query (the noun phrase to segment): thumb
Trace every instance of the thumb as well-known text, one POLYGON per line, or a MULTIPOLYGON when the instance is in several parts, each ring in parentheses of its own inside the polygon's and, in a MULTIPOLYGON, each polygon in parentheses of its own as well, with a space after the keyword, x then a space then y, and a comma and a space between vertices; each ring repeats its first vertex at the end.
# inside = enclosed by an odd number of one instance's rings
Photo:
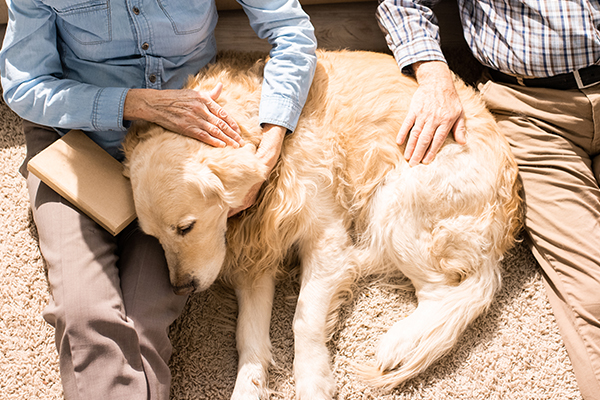
POLYGON ((456 142, 460 144, 466 144, 466 126, 465 122, 464 117, 462 114, 455 126, 454 133, 454 137, 456 142))
POLYGON ((263 138, 258 147, 256 153, 257 158, 267 165, 271 167, 276 161, 280 153, 281 145, 278 141, 273 138, 263 138))
POLYGON ((210 92, 210 96, 213 101, 216 101, 220 95, 222 91, 223 87, 223 85, 220 81, 210 92))

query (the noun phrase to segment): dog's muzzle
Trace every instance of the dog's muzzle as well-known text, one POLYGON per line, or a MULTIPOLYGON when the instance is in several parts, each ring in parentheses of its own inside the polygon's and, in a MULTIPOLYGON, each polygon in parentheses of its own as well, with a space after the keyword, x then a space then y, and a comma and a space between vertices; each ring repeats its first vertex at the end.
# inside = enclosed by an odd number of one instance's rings
POLYGON ((183 296, 187 296, 194 292, 196 289, 196 285, 194 281, 193 280, 188 283, 184 285, 172 285, 174 293, 177 295, 183 296))

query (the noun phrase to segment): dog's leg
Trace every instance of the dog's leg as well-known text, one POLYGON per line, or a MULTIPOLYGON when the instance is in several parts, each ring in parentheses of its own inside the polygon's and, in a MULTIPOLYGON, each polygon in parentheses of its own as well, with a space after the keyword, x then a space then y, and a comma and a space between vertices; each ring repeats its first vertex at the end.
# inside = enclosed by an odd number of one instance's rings
POLYGON ((335 324, 335 311, 342 301, 339 294, 353 279, 351 267, 352 263, 348 237, 344 229, 337 225, 326 230, 316 239, 302 245, 300 251, 302 262, 301 287, 294 319, 295 349, 294 367, 296 384, 296 397, 301 400, 330 400, 336 391, 335 382, 331 371, 329 353, 326 345, 330 332, 335 324))
POLYGON ((272 360, 269 333, 275 283, 275 277, 265 274, 250 286, 235 289, 239 307, 236 336, 239 359, 238 366, 238 373, 234 390, 232 396, 232 400, 240 400, 267 399, 269 395, 267 370, 272 360))

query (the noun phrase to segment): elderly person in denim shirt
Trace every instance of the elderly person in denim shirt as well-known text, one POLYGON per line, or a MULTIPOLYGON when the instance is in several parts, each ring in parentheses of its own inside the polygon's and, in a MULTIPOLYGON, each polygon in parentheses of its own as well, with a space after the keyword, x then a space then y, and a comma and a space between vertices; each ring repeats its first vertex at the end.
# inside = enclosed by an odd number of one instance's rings
MULTIPOLYGON (((214 31, 218 17, 214 0, 129 0, 120 2, 105 0, 8 0, 9 21, 0 57, 0 69, 5 101, 23 120, 28 159, 71 129, 80 129, 118 160, 122 157, 120 146, 131 120, 146 120, 214 146, 239 146, 243 144, 236 122, 216 103, 221 86, 206 94, 180 89, 190 74, 194 74, 214 59, 216 54, 214 31)), ((162 250, 157 240, 141 233, 135 222, 114 238, 31 174, 27 180, 41 251, 47 265, 51 299, 43 317, 55 327, 65 399, 168 399, 170 387, 168 361, 172 351, 167 332, 168 327, 181 312, 187 298, 173 295, 162 250)), ((297 0, 239 0, 259 38, 266 38, 273 46, 265 71, 260 108, 260 120, 264 135, 257 154, 272 168, 278 158, 284 134, 294 130, 309 90, 316 63, 313 27, 297 0)), ((247 207, 253 201, 256 189, 248 195, 247 207)))

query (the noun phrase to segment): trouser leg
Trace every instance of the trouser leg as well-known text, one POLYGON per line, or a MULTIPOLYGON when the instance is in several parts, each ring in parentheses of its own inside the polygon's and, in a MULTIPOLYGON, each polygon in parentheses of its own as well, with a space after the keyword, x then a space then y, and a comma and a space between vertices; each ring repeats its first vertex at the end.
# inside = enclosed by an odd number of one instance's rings
POLYGON ((500 128, 507 138, 519 165, 520 177, 523 183, 525 207, 525 224, 534 255, 542 268, 549 299, 571 361, 582 396, 587 400, 600 398, 600 191, 597 178, 593 172, 594 117, 589 99, 581 92, 515 88, 490 82, 480 88, 488 106, 496 116, 500 128))
MULTIPOLYGON (((56 345, 59 353, 61 376, 66 399, 168 399, 170 375, 167 363, 171 353, 167 330, 171 322, 178 316, 184 305, 186 299, 174 295, 170 287, 163 252, 156 240, 143 234, 137 227, 135 222, 115 238, 31 174, 27 178, 33 213, 39 236, 39 245, 47 266, 51 300, 44 313, 45 319, 55 327, 56 345)), ((24 123, 29 157, 56 139, 54 131, 24 123)))
POLYGON ((175 295, 170 284, 166 262, 162 248, 156 239, 142 233, 134 221, 119 237, 119 270, 125 308, 128 319, 132 321, 136 329, 139 339, 139 348, 150 393, 150 399, 168 399, 171 380, 171 376, 168 363, 172 353, 172 348, 168 333, 168 328, 181 313, 186 301, 187 297, 175 295))

